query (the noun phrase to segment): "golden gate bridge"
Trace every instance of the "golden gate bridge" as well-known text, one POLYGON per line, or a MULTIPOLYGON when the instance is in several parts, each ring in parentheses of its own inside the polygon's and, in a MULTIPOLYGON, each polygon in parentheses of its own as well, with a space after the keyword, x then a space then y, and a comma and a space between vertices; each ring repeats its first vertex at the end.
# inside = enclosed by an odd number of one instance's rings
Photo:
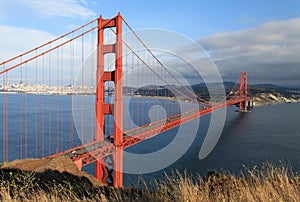
POLYGON ((122 17, 119 12, 118 16, 108 19, 98 18, 66 34, 22 54, 0 63, 2 82, 0 89, 2 131, 1 135, 3 155, 2 161, 27 158, 49 158, 61 155, 69 157, 79 168, 95 162, 95 170, 96 178, 109 185, 119 187, 123 186, 123 161, 124 149, 190 121, 225 107, 232 105, 238 106, 240 112, 246 112, 251 105, 251 101, 246 72, 241 72, 237 81, 228 95, 215 102, 203 99, 180 81, 161 61, 154 53, 142 40, 122 17), (148 102, 142 102, 147 99, 160 99, 160 103, 168 113, 155 115, 154 120, 150 120, 144 115, 149 113, 151 106, 148 102), (140 101, 128 103, 128 110, 131 117, 124 117, 124 100, 130 97, 140 101), (180 111, 176 110, 175 101, 184 103, 189 106, 180 111), (153 83, 152 90, 149 94, 150 86, 138 89, 141 83, 153 83), (138 47, 137 51, 132 46, 138 47), (131 33, 130 36, 123 33, 131 33))

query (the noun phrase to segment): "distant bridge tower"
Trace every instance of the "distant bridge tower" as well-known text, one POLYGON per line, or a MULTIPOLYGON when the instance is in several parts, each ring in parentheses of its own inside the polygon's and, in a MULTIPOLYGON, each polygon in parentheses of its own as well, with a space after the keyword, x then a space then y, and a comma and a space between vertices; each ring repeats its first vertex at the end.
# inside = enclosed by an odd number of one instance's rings
POLYGON ((98 32, 97 55, 97 79, 96 102, 96 141, 104 141, 105 125, 105 116, 111 114, 114 116, 114 140, 115 150, 112 156, 108 156, 103 159, 97 159, 96 164, 96 178, 107 184, 113 185, 120 188, 123 184, 123 176, 122 172, 123 168, 123 148, 118 147, 123 141, 123 119, 122 88, 123 88, 122 81, 122 18, 119 12, 116 17, 109 19, 103 19, 101 15, 98 21, 98 32), (115 85, 114 105, 105 102, 105 82, 109 81, 113 81, 115 85), (116 42, 113 44, 104 44, 104 29, 116 27, 116 42), (104 55, 110 53, 115 53, 115 69, 112 71, 104 71, 104 55))
POLYGON ((248 90, 248 80, 247 73, 245 72, 240 72, 240 79, 239 77, 240 83, 239 90, 240 98, 244 100, 239 103, 239 111, 242 112, 246 112, 248 111, 248 107, 253 107, 251 98, 250 98, 248 90))

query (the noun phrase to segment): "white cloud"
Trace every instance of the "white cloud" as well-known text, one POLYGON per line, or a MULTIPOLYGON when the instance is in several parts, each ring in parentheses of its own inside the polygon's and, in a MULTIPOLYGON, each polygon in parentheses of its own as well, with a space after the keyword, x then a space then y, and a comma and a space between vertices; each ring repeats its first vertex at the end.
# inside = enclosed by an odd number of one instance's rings
POLYGON ((300 85, 300 59, 299 55, 300 51, 300 18, 297 18, 284 21, 275 21, 266 23, 254 28, 230 33, 220 33, 200 39, 199 42, 212 56, 225 78, 230 79, 235 78, 239 71, 246 71, 258 82, 270 82, 285 85, 300 85))
POLYGON ((0 31, 1 35, 0 42, 1 46, 0 53, 0 61, 3 61, 22 53, 44 43, 45 43, 50 40, 55 38, 56 37, 46 32, 44 32, 32 29, 23 28, 7 26, 0 26, 0 31))
POLYGON ((79 17, 80 18, 87 18, 96 16, 95 12, 87 8, 86 5, 88 4, 87 1, 83 0, 52 0, 48 1, 36 0, 20 0, 28 6, 32 8, 35 13, 39 16, 51 16, 49 17, 57 16, 75 18, 79 17))

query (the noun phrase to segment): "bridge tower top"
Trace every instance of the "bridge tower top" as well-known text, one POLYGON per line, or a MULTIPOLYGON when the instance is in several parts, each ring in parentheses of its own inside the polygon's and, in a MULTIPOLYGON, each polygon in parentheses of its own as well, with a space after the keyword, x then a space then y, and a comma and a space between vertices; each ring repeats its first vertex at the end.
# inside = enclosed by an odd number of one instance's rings
POLYGON ((243 98, 247 98, 249 96, 248 93, 248 77, 246 72, 240 72, 240 79, 239 77, 240 83, 239 89, 240 97, 243 98))

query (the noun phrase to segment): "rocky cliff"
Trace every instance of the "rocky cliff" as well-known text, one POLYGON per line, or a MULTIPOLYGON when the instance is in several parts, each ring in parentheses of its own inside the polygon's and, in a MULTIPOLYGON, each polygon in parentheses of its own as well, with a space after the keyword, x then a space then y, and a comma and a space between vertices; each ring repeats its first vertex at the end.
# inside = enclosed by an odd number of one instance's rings
POLYGON ((255 105, 257 106, 268 105, 284 103, 300 102, 300 95, 298 95, 286 96, 279 93, 259 93, 254 96, 255 105))

